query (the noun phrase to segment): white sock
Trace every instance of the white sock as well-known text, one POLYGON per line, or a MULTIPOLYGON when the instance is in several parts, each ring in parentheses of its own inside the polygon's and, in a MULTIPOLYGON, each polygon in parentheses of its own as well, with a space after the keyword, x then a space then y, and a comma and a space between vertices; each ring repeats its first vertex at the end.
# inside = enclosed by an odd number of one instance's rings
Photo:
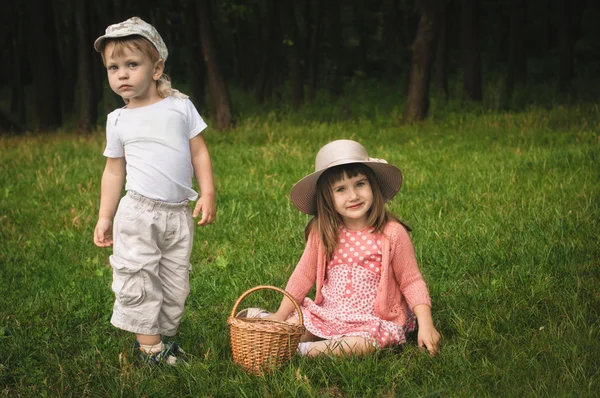
POLYGON ((300 342, 298 346, 297 353, 301 356, 306 356, 308 353, 311 342, 300 342))
POLYGON ((148 345, 140 344, 140 349, 144 352, 148 354, 156 354, 164 350, 164 345, 162 341, 161 342, 153 345, 148 345))

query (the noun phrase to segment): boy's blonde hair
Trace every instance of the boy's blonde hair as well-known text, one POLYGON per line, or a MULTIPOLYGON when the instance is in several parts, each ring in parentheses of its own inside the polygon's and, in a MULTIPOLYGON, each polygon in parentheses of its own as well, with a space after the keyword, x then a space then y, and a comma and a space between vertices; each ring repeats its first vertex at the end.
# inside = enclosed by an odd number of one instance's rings
MULTIPOLYGON (((100 51, 104 65, 106 66, 106 61, 104 53, 107 44, 112 42, 114 44, 112 56, 122 56, 124 53, 124 48, 136 49, 147 55, 153 64, 161 59, 158 51, 154 45, 150 41, 139 35, 132 35, 118 38, 106 38, 103 42, 100 51)), ((158 95, 162 98, 165 98, 171 95, 172 91, 170 78, 163 72, 160 78, 156 82, 158 95)), ((130 101, 124 98, 124 100, 127 104, 130 101)), ((163 61, 163 69, 164 67, 164 59, 163 61)))
POLYGON ((337 246, 339 237, 339 229, 344 225, 341 217, 335 209, 333 194, 333 185, 345 177, 351 178, 361 174, 367 176, 373 195, 373 203, 367 214, 368 226, 374 228, 376 233, 382 233, 385 226, 388 222, 393 220, 399 222, 409 230, 397 217, 386 209, 382 193, 372 168, 360 163, 351 163, 330 168, 319 177, 316 188, 316 198, 317 212, 306 227, 305 234, 306 240, 313 228, 317 229, 325 249, 327 260, 331 258, 337 246))

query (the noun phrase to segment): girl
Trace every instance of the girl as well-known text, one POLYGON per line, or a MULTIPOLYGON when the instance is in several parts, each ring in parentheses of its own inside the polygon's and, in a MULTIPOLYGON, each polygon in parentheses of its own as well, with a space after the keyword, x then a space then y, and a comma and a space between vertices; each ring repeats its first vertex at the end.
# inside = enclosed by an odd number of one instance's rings
MULTIPOLYGON (((385 208, 385 203, 396 195, 401 185, 402 175, 400 170, 382 160, 370 158, 362 144, 349 140, 339 140, 327 144, 318 152, 315 163, 315 172, 303 178, 291 190, 291 200, 300 211, 313 216, 306 228, 306 248, 285 288, 301 305, 307 331, 301 341, 298 351, 301 355, 364 353, 388 346, 404 343, 406 333, 414 330, 418 320, 418 345, 426 347, 432 356, 437 352, 440 336, 433 324, 430 299, 426 285, 418 268, 413 248, 405 226, 385 208), (316 297, 314 301, 305 296, 316 283, 316 297)), ((293 303, 284 297, 277 312, 267 318, 280 321, 297 322, 293 303)))
POLYGON ((163 72, 168 53, 165 43, 154 27, 137 17, 109 26, 105 34, 95 41, 94 47, 102 56, 111 89, 125 100, 126 106, 108 114, 106 129, 107 142, 104 155, 108 158, 102 178, 99 217, 94 233, 94 243, 100 247, 115 246, 110 261, 113 271, 112 288, 116 296, 111 323, 118 328, 135 333, 142 358, 151 364, 162 362, 174 364, 182 351, 176 343, 163 344, 161 336, 172 336, 177 332, 189 291, 190 258, 194 233, 193 218, 203 213, 198 225, 210 225, 215 217, 215 196, 211 161, 202 133, 207 126, 187 96, 173 89, 163 72), (200 188, 201 196, 191 188, 194 175, 200 188), (187 203, 197 200, 193 213, 187 203), (120 199, 124 181, 127 194, 120 199))

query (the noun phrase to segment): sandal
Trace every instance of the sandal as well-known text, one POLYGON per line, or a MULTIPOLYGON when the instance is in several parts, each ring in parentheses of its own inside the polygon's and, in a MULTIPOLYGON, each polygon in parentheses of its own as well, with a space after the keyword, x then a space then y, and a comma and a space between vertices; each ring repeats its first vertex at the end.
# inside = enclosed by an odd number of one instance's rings
POLYGON ((154 366, 161 364, 165 364, 173 366, 176 366, 180 364, 186 364, 185 359, 187 354, 177 343, 170 341, 164 344, 164 348, 160 352, 151 354, 142 351, 137 340, 135 346, 140 352, 139 358, 141 362, 154 366))

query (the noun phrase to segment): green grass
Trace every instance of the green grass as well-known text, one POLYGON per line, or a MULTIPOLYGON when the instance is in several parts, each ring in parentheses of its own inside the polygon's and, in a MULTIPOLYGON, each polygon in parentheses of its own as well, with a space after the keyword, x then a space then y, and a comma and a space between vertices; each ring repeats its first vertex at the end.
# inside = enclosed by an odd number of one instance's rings
MULTIPOLYGON (((209 130, 206 135, 213 160, 218 198, 218 219, 212 227, 198 228, 192 257, 191 292, 177 341, 193 355, 190 367, 149 369, 135 366, 132 336, 109 325, 113 299, 107 251, 92 244, 103 164, 103 132, 88 137, 65 133, 0 139, 0 396, 150 396, 154 397, 199 396, 595 396, 600 388, 600 117, 595 106, 533 108, 521 113, 479 111, 465 112, 451 106, 433 109, 430 121, 413 126, 399 123, 400 108, 392 106, 379 111, 365 101, 353 104, 351 117, 346 120, 340 104, 307 108, 294 115, 284 109, 267 111, 251 117, 242 113, 237 130, 221 133, 209 130), (294 209, 287 197, 293 183, 311 170, 316 151, 327 141, 348 137, 362 142, 373 156, 386 159, 403 169, 405 181, 400 193, 389 207, 413 228, 412 239, 433 299, 435 321, 444 338, 440 354, 433 359, 419 352, 413 341, 403 349, 386 350, 363 358, 296 358, 270 377, 260 378, 245 374, 231 360, 226 320, 236 299, 249 288, 263 283, 283 287, 303 249, 303 229, 308 218, 294 209)), ((243 304, 275 307, 281 297, 267 292, 253 295, 243 304)))

